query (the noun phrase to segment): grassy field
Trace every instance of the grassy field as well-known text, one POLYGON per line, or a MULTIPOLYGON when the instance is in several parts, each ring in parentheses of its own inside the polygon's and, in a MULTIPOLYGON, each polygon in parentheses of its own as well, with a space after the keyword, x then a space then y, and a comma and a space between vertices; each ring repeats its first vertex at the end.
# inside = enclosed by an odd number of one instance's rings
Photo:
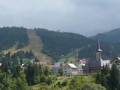
MULTIPOLYGON (((46 90, 54 90, 54 85, 55 87, 55 89, 60 90, 67 90, 68 86, 69 85, 65 86, 60 87, 62 88, 56 86, 56 85, 58 82, 62 83, 64 81, 68 80, 68 85, 69 83, 69 81, 74 77, 72 76, 62 76, 58 77, 56 81, 50 85, 46 85, 45 87, 49 89, 46 90)), ((33 90, 40 90, 41 85, 39 84, 37 85, 35 85, 31 87, 32 89, 33 90)))
POLYGON ((72 52, 74 53, 70 53, 66 56, 61 57, 59 61, 62 62, 69 62, 76 63, 76 52, 72 52))
POLYGON ((41 40, 36 34, 35 30, 30 29, 28 30, 27 31, 27 32, 29 40, 29 45, 23 48, 16 50, 16 45, 14 45, 11 49, 5 50, 2 52, 6 53, 10 51, 12 53, 14 53, 21 50, 25 51, 29 51, 32 50, 34 54, 39 60, 44 61, 48 61, 46 62, 51 63, 52 58, 49 57, 41 52, 42 50, 43 45, 41 40))

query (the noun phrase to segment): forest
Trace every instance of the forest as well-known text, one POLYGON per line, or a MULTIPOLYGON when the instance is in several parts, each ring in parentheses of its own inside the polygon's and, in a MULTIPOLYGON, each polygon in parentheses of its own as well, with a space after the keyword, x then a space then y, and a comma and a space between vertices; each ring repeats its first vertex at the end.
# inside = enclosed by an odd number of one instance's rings
POLYGON ((5 50, 6 50, 13 47, 14 45, 18 45, 16 47, 16 49, 19 49, 28 45, 29 43, 28 37, 27 34, 27 29, 22 27, 2 27, 4 28, 0 28, 0 51, 5 50))
MULTIPOLYGON (((95 57, 95 51, 97 47, 97 40, 93 40, 82 35, 74 33, 70 33, 57 31, 51 31, 44 29, 43 29, 37 28, 39 29, 34 29, 36 30, 36 34, 42 39, 43 47, 43 53, 47 54, 47 55, 52 57, 55 61, 58 61, 59 60, 61 56, 65 56, 71 52, 76 52, 74 51, 78 52, 78 58, 80 59, 85 58, 90 59, 94 59, 95 57)), ((102 56, 105 59, 110 59, 110 60, 120 55, 120 43, 108 43, 100 41, 101 47, 102 51, 103 49, 102 56)))
MULTIPOLYGON (((69 54, 69 53, 78 52, 78 58, 80 59, 84 58, 89 59, 94 59, 95 57, 95 52, 97 44, 97 40, 92 40, 92 39, 79 34, 67 32, 53 31, 48 30, 46 29, 38 28, 36 29, 35 30, 37 35, 41 38, 43 45, 42 53, 46 54, 51 57, 52 57, 55 62, 56 62, 62 57, 60 56, 65 56, 69 54)), ((27 33, 27 29, 22 27, 2 27, 4 28, 0 28, 0 40, 1 38, 0 45, 0 51, 5 50, 6 50, 13 47, 15 45, 16 45, 16 49, 19 49, 24 47, 28 45, 29 43, 29 39, 27 33)), ((111 60, 115 58, 115 57, 120 55, 120 43, 112 43, 102 42, 100 39, 101 49, 103 50, 102 54, 102 58, 105 59, 109 59, 111 60)))
POLYGON ((14 64, 11 68, 4 65, 4 62, 3 64, 0 68, 0 90, 118 90, 120 89, 119 84, 120 86, 120 73, 118 70, 117 66, 114 64, 113 63, 111 70, 107 65, 103 67, 102 71, 97 73, 94 73, 88 76, 85 76, 82 72, 75 76, 62 76, 63 71, 62 68, 60 68, 57 74, 53 74, 53 73, 50 67, 48 66, 38 66, 31 63, 27 63, 27 67, 24 69, 23 69, 19 66, 21 66, 20 62, 19 64, 14 64))
MULTIPOLYGON (((0 47, 1 52, 0 53, 0 63, 2 63, 2 66, 0 66, 0 90, 115 90, 120 89, 120 74, 115 64, 112 65, 111 70, 106 64, 101 71, 101 72, 90 74, 92 75, 86 76, 82 72, 75 76, 62 76, 63 74, 63 70, 61 67, 56 75, 55 75, 49 65, 43 66, 38 66, 33 64, 33 62, 39 62, 39 60, 35 57, 33 52, 31 51, 33 50, 27 51, 18 51, 14 53, 9 52, 5 54, 5 53, 2 52, 2 50, 7 49, 13 47, 13 45, 17 44, 17 49, 21 48, 29 44, 28 43, 27 29, 20 27, 22 28, 14 27, 3 27, 5 28, 0 28, 1 32, 0 31, 1 36, 0 47), (24 69, 20 67, 24 62, 26 66, 24 69)), ((54 59, 54 61, 58 61, 61 57, 61 56, 65 56, 69 54, 69 53, 78 52, 78 57, 79 59, 83 58, 94 59, 95 57, 95 52, 97 44, 97 41, 75 33, 71 33, 56 31, 51 31, 44 29, 43 29, 37 28, 39 29, 35 29, 37 35, 41 38, 43 45, 42 53, 46 54, 54 59)), ((120 55, 120 47, 119 43, 107 43, 100 41, 102 51, 102 57, 106 59, 112 59, 120 55)))
POLYGON ((105 42, 112 43, 120 43, 120 39, 119 41, 120 35, 120 28, 116 28, 118 29, 114 29, 108 32, 103 33, 99 33, 96 35, 89 38, 95 39, 98 38, 103 41, 105 42))

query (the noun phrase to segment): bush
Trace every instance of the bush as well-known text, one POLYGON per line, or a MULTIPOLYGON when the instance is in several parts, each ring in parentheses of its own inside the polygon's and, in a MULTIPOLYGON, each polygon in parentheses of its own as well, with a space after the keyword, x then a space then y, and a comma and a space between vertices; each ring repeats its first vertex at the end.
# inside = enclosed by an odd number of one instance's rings
POLYGON ((61 82, 58 82, 57 84, 60 88, 61 86, 61 82))
POLYGON ((67 86, 68 81, 67 80, 63 81, 64 82, 60 85, 63 86, 67 86))
POLYGON ((50 85, 52 82, 52 80, 49 76, 46 80, 46 84, 50 85))

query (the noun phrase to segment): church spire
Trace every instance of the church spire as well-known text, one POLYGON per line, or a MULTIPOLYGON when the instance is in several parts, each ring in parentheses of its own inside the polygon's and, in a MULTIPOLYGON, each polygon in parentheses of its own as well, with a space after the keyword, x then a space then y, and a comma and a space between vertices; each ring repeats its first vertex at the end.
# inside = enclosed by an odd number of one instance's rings
POLYGON ((102 50, 100 48, 99 38, 97 41, 97 47, 96 52, 101 52, 102 50))

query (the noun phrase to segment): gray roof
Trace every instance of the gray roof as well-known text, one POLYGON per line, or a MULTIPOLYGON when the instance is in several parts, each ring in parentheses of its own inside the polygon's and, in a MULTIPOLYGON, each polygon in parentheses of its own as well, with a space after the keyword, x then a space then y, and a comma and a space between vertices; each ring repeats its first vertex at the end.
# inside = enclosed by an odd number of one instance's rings
POLYGON ((54 63, 53 67, 60 67, 61 63, 62 62, 57 62, 59 63, 54 63))
POLYGON ((102 59, 98 61, 96 60, 95 60, 91 59, 93 60, 88 60, 88 62, 86 64, 84 69, 87 70, 89 70, 89 67, 94 67, 103 66, 104 64, 103 60, 102 59))

